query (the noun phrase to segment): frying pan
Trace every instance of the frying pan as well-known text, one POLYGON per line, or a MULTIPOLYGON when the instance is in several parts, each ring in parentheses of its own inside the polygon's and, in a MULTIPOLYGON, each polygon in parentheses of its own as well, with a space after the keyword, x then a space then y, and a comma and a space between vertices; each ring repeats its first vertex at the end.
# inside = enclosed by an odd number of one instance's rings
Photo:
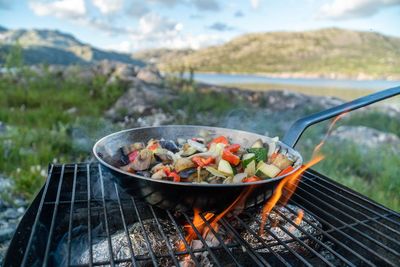
MULTIPOLYGON (((252 206, 265 201, 270 197, 277 183, 291 173, 270 179, 250 183, 228 184, 204 184, 180 183, 163 180, 156 180, 135 174, 129 173, 119 169, 119 148, 136 142, 147 142, 150 138, 170 140, 176 140, 180 138, 190 138, 198 136, 200 132, 208 131, 213 136, 223 135, 229 137, 234 143, 238 143, 245 147, 249 147, 256 139, 261 139, 265 142, 270 141, 269 137, 253 133, 231 129, 201 126, 179 125, 137 128, 125 130, 108 135, 99 140, 93 147, 93 153, 102 166, 110 171, 119 185, 129 194, 142 199, 152 205, 165 209, 185 211, 197 208, 203 211, 220 212, 230 205, 245 189, 252 188, 245 201, 244 208, 252 206)), ((294 172, 302 165, 302 157, 294 148, 301 135, 309 126, 349 111, 354 110, 387 98, 400 94, 400 86, 374 93, 329 109, 301 118, 293 124, 278 145, 287 150, 291 154, 296 156, 297 160, 294 165, 294 172)))

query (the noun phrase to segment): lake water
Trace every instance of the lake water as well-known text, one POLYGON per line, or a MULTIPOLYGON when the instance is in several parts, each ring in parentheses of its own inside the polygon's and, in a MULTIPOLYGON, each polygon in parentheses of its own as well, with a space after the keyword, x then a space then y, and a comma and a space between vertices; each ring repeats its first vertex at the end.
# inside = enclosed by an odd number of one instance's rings
POLYGON ((347 88, 380 90, 393 87, 400 85, 400 81, 374 80, 366 80, 362 81, 358 80, 343 80, 315 78, 276 78, 264 76, 247 74, 219 74, 199 73, 195 73, 195 80, 201 82, 220 85, 223 84, 241 84, 249 83, 256 84, 277 84, 290 85, 320 87, 347 88))

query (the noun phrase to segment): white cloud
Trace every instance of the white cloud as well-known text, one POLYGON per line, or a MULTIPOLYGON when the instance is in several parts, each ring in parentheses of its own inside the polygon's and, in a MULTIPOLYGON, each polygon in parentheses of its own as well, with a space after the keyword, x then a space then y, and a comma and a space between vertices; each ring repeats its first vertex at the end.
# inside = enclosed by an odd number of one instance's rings
POLYGON ((175 22, 165 17, 161 17, 156 13, 149 13, 142 16, 139 20, 139 27, 138 27, 141 34, 145 35, 158 33, 163 32, 173 31, 176 30, 178 23, 175 22))
POLYGON ((381 10, 387 7, 396 5, 400 5, 400 0, 334 0, 333 2, 326 4, 322 6, 319 13, 318 18, 339 19, 347 19, 365 17, 371 16, 375 14, 381 10))
POLYGON ((84 0, 60 0, 52 2, 34 1, 30 1, 29 4, 30 7, 36 15, 41 16, 45 16, 50 15, 61 18, 77 18, 85 16, 87 11, 84 0))
POLYGON ((260 6, 260 0, 250 0, 251 7, 254 9, 258 9, 260 6))
POLYGON ((122 0, 92 0, 93 5, 97 7, 99 9, 101 13, 106 14, 111 14, 119 11, 122 9, 124 1, 122 0))

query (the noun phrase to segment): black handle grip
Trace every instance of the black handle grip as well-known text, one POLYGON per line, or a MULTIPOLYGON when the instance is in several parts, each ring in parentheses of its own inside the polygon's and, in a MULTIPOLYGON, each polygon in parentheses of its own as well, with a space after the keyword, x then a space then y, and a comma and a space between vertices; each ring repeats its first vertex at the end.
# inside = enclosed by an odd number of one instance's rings
POLYGON ((346 112, 354 110, 360 108, 396 95, 400 94, 400 86, 384 90, 365 96, 343 104, 320 112, 318 112, 302 118, 294 122, 288 131, 283 138, 282 142, 294 148, 304 131, 310 126, 314 124, 331 118, 346 112))

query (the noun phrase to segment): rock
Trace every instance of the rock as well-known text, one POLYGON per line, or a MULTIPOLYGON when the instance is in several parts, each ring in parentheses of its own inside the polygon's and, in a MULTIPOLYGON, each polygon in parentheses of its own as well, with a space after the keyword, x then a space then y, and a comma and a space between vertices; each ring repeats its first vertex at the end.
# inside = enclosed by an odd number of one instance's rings
POLYGON ((289 91, 283 90, 272 90, 264 93, 261 97, 260 102, 265 103, 266 108, 277 111, 282 110, 294 109, 299 107, 304 108, 309 107, 321 109, 325 109, 345 103, 339 99, 334 97, 316 96, 311 96, 289 91))
POLYGON ((0 231, 0 243, 1 243, 10 239, 11 239, 15 230, 15 228, 1 228, 0 231))
POLYGON ((122 80, 129 80, 135 77, 137 73, 137 67, 133 65, 128 64, 124 64, 120 63, 115 66, 115 71, 112 73, 112 77, 114 77, 118 78, 122 80))
POLYGON ((123 118, 127 116, 129 117, 133 116, 138 117, 153 115, 158 112, 154 107, 158 106, 161 101, 167 101, 172 98, 172 94, 171 90, 154 85, 145 83, 137 79, 135 79, 132 84, 132 86, 125 94, 120 97, 110 110, 106 112, 107 117, 108 117, 115 121, 122 121, 122 117, 123 118))
POLYGON ((21 216, 21 212, 20 214, 17 209, 11 208, 7 208, 5 212, 3 212, 2 217, 6 218, 7 219, 16 219, 20 217, 21 216))
POLYGON ((163 79, 163 78, 158 70, 153 68, 144 68, 140 70, 139 71, 136 77, 141 80, 147 83, 160 84, 162 83, 163 79))
POLYGON ((390 133, 383 132, 372 128, 361 126, 341 126, 332 132, 331 136, 336 139, 340 141, 348 141, 353 142, 356 144, 367 148, 376 149, 382 146, 389 146, 395 150, 399 151, 400 147, 400 139, 397 135, 390 133))

